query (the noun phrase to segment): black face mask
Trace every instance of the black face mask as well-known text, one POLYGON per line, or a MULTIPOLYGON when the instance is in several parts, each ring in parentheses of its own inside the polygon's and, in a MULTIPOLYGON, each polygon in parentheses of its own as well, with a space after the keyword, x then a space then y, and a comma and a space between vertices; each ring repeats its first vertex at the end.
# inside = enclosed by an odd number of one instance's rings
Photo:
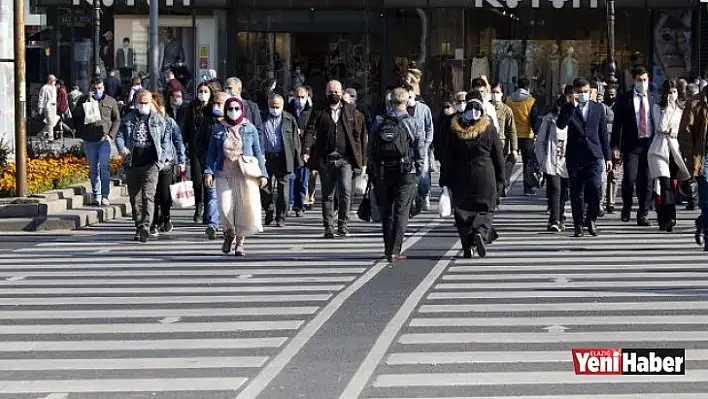
POLYGON ((337 94, 329 94, 327 97, 330 104, 333 105, 337 104, 337 103, 341 102, 341 95, 337 94))

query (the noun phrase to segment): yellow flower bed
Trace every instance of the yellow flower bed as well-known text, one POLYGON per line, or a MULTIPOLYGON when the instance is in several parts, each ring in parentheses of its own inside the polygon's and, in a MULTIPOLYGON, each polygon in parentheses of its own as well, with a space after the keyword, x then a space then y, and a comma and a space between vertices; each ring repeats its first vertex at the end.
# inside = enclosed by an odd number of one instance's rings
MULTIPOLYGON (((88 180, 89 172, 89 168, 86 159, 70 155, 64 155, 56 157, 47 157, 29 160, 27 166, 28 195, 39 193, 54 189, 59 189, 88 180)), ((15 195, 15 175, 16 169, 14 163, 10 163, 0 174, 0 197, 7 197, 15 195)), ((112 174, 116 174, 120 167, 120 160, 111 160, 111 170, 112 174)))

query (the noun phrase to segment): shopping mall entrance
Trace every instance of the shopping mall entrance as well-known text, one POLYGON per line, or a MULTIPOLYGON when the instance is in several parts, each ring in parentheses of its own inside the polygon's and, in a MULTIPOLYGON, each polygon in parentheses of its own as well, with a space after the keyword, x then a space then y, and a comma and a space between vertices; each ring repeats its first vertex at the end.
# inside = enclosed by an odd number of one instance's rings
POLYGON ((277 23, 272 19, 263 26, 252 18, 263 18, 263 15, 252 15, 248 25, 260 24, 261 31, 245 30, 239 26, 237 52, 237 58, 234 63, 236 75, 242 78, 247 92, 253 98, 261 97, 269 79, 275 79, 280 92, 287 94, 300 80, 295 72, 298 66, 306 85, 312 87, 315 101, 323 100, 325 87, 328 80, 339 79, 345 87, 357 88, 360 100, 368 104, 377 104, 380 96, 380 76, 382 48, 382 40, 377 40, 381 34, 369 28, 372 24, 360 22, 368 20, 365 12, 328 11, 325 16, 318 12, 285 11, 280 14, 277 23), (347 14, 355 14, 360 17, 358 23, 354 23, 352 16, 347 14), (310 19, 309 24, 302 20, 305 15, 310 19))

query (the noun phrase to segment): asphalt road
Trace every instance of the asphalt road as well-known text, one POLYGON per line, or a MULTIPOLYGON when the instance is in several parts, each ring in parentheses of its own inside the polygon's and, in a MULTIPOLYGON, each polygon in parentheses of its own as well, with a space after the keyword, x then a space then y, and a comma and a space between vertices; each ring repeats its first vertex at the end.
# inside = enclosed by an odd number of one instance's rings
POLYGON ((193 225, 188 211, 176 211, 176 231, 143 245, 133 243, 131 223, 121 220, 84 230, 56 235, 4 236, 0 245, 0 399, 235 399, 523 398, 704 398, 708 389, 708 285, 705 272, 708 257, 692 243, 692 214, 684 213, 678 230, 673 235, 621 223, 615 215, 600 221, 601 236, 578 239, 544 232, 546 216, 543 198, 513 196, 504 202, 496 220, 502 239, 490 246, 487 259, 458 259, 459 249, 452 221, 438 219, 433 211, 412 219, 405 247, 410 259, 393 267, 380 260, 382 245, 377 225, 355 221, 350 238, 322 240, 320 218, 316 211, 246 241, 247 258, 221 255, 219 242, 205 241, 201 226, 193 225), (687 348, 686 376, 574 376, 570 349, 581 347, 687 348))

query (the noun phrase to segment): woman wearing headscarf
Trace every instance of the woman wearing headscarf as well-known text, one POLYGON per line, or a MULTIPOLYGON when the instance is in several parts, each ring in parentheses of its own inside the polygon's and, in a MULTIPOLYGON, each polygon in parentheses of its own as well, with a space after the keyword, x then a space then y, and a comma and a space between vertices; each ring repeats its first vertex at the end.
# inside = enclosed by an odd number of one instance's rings
POLYGON ((497 202, 497 196, 504 184, 504 160, 501 142, 491 117, 484 114, 484 102, 482 94, 478 91, 474 91, 469 94, 465 110, 453 116, 450 122, 450 133, 445 143, 440 179, 440 187, 447 187, 451 192, 455 221, 462 245, 465 258, 470 258, 475 251, 481 258, 486 256, 486 244, 493 242, 498 236, 493 227, 494 212, 497 202))
POLYGON ((678 105, 678 86, 676 80, 666 80, 663 85, 659 103, 655 103, 652 110, 654 125, 654 137, 648 152, 648 164, 651 181, 654 182, 655 200, 655 207, 660 231, 672 232, 676 224, 676 200, 678 181, 688 181, 691 176, 681 154, 677 138, 684 110, 678 105))
POLYGON ((234 242, 236 243, 235 256, 245 256, 244 241, 246 236, 262 232, 260 189, 267 184, 267 175, 264 157, 261 152, 259 136, 255 126, 245 116, 244 105, 241 99, 233 97, 224 102, 224 118, 221 123, 215 126, 210 141, 206 158, 204 182, 208 188, 216 187, 221 222, 224 229, 224 240, 221 252, 229 253, 234 242))

